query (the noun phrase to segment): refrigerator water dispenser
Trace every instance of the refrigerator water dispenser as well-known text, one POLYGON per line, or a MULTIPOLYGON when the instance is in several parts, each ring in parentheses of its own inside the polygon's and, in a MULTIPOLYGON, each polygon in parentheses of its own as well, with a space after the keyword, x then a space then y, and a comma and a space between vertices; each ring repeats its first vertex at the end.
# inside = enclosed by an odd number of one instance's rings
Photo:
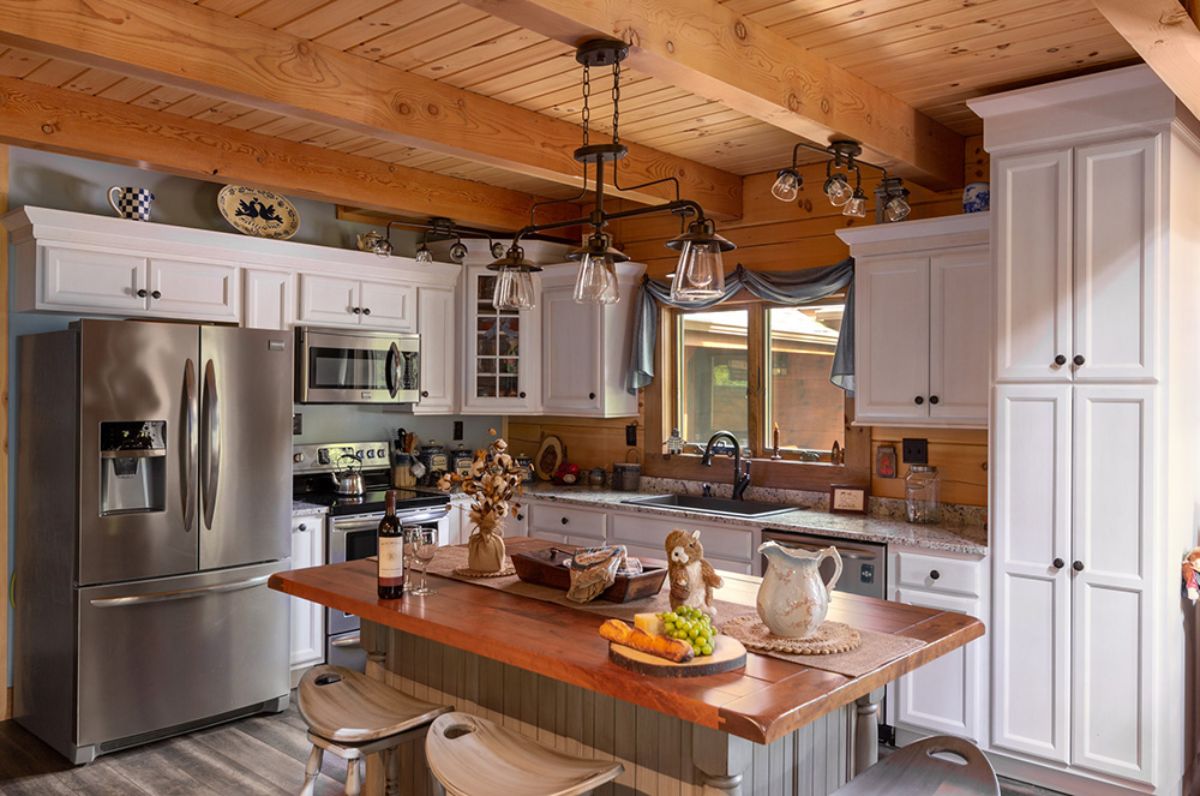
POLYGON ((166 478, 166 421, 101 422, 100 469, 101 474, 100 511, 101 516, 139 512, 159 512, 165 510, 166 478))

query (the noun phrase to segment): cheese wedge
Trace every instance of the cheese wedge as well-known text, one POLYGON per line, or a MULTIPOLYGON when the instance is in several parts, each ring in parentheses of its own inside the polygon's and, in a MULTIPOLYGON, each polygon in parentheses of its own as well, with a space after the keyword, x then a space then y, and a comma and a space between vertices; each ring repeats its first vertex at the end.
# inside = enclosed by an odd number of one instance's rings
POLYGON ((665 635, 665 629, 663 621, 654 613, 637 613, 634 618, 634 626, 637 628, 650 635, 665 635))

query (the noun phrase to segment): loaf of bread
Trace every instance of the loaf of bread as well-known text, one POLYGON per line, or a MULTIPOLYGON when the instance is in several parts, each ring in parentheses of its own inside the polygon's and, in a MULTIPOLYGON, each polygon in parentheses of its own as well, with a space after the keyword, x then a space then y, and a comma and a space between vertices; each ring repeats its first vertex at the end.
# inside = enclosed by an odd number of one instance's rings
POLYGON ((631 627, 621 620, 611 619, 604 622, 600 628, 600 635, 611 642, 619 644, 678 663, 687 662, 693 658, 694 651, 691 645, 681 640, 659 635, 651 635, 639 629, 631 627))

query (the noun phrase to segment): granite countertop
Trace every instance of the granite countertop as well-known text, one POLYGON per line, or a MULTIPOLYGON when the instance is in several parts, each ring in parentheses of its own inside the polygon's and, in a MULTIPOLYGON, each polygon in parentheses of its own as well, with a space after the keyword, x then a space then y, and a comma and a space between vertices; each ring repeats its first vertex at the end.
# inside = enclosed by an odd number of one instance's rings
POLYGON ((572 487, 538 483, 526 487, 525 494, 530 499, 596 507, 611 506, 622 511, 741 527, 787 531, 982 556, 987 555, 987 531, 984 527, 946 524, 922 525, 882 517, 836 514, 808 509, 798 509, 789 513, 760 518, 739 518, 624 503, 631 498, 666 493, 660 490, 633 493, 613 490, 606 487, 572 487))
POLYGON ((292 509, 292 516, 324 515, 328 512, 329 507, 301 500, 293 500, 292 509))

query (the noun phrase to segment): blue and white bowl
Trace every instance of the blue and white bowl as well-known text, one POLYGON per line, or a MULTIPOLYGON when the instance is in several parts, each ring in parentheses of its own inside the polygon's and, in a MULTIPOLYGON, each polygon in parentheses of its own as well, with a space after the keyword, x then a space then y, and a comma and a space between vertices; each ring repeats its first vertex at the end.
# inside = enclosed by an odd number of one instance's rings
POLYGON ((988 211, 990 206, 990 188, 988 182, 974 182, 965 186, 963 192, 963 209, 965 213, 971 213, 988 211))

